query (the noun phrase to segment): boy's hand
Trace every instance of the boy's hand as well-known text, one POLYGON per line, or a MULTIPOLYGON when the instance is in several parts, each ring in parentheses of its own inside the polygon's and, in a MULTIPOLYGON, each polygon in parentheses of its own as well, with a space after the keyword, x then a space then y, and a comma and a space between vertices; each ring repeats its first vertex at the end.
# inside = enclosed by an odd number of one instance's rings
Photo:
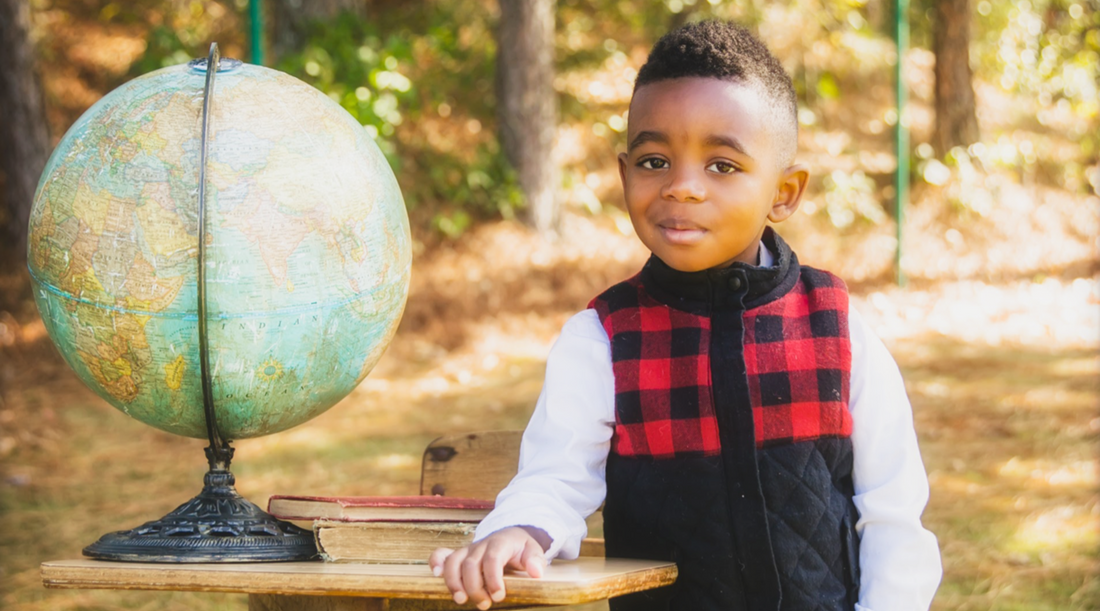
POLYGON ((431 555, 428 561, 434 575, 443 577, 457 604, 463 604, 469 601, 483 611, 490 608, 491 604, 503 600, 505 596, 503 573, 505 567, 525 571, 532 577, 541 577, 546 564, 544 549, 550 546, 550 538, 543 530, 530 527, 511 527, 500 530, 477 542, 458 550, 438 548, 431 555))

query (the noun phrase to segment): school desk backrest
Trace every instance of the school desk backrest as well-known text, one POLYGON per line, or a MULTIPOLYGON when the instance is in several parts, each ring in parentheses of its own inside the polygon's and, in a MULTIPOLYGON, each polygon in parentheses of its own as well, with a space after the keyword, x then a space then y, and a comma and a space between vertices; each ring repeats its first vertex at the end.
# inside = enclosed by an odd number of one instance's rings
POLYGON ((501 489, 508 484, 517 471, 520 442, 522 430, 505 430, 443 436, 430 443, 424 452, 420 493, 424 495, 439 495, 493 500, 501 489))
MULTIPOLYGON (((422 463, 420 494, 485 499, 493 500, 501 489, 509 483, 517 471, 520 443, 522 430, 504 430, 443 436, 430 443, 425 450, 422 463)), ((589 538, 582 543, 580 554, 584 556, 604 556, 603 539, 589 538)), ((589 521, 589 532, 603 532, 598 511, 589 521)))

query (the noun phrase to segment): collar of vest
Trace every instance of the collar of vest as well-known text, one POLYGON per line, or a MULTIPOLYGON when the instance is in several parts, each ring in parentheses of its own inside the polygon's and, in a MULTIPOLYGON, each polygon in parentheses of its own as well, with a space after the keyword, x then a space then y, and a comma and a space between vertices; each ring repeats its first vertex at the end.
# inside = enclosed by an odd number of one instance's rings
POLYGON ((766 227, 761 240, 775 256, 775 264, 769 268, 737 262, 725 268, 715 268, 694 272, 685 272, 674 269, 652 254, 640 274, 640 279, 649 295, 668 306, 698 314, 706 314, 717 309, 748 309, 758 307, 782 297, 794 286, 800 274, 800 266, 795 254, 781 237, 770 227, 766 227))

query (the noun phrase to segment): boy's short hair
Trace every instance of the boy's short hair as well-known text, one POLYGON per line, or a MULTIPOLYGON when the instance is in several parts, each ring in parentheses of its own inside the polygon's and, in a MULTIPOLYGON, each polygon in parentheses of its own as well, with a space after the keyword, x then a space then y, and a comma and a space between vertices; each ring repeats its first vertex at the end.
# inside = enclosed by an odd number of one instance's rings
POLYGON ((745 28, 730 22, 711 20, 689 24, 665 34, 654 46, 637 76, 634 87, 635 93, 640 87, 654 82, 685 77, 707 77, 756 85, 767 98, 768 106, 774 109, 773 132, 777 140, 778 156, 784 167, 792 162, 797 148, 798 127, 796 94, 790 77, 777 59, 760 40, 745 28))

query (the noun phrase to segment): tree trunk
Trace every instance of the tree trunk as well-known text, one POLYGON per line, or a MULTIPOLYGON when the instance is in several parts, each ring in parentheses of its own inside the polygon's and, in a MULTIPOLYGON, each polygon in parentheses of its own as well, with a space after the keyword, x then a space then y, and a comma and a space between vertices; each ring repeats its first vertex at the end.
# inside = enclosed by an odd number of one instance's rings
POLYGON ((556 193, 559 173, 552 158, 558 117, 557 98, 553 87, 554 69, 554 39, 555 21, 553 0, 500 0, 500 21, 498 34, 497 73, 499 136, 506 157, 518 174, 518 181, 527 201, 526 221, 542 235, 552 235, 558 231, 560 211, 556 193))
POLYGON ((12 249, 12 255, 20 262, 25 256, 28 222, 35 189, 48 157, 50 144, 42 90, 36 74, 34 48, 29 36, 30 10, 28 0, 0 0, 0 69, 0 144, 0 171, 3 187, 0 193, 0 203, 4 211, 2 232, 4 244, 12 249))
POLYGON ((970 11, 969 0, 937 0, 933 42, 933 51, 935 55, 935 104, 936 118, 932 143, 939 154, 943 155, 955 146, 967 146, 979 141, 980 137, 969 56, 970 36, 970 11))
POLYGON ((272 23, 272 49, 277 59, 300 50, 305 42, 308 24, 312 22, 331 20, 345 11, 361 17, 365 15, 365 0, 272 0, 267 3, 271 11, 272 23))

